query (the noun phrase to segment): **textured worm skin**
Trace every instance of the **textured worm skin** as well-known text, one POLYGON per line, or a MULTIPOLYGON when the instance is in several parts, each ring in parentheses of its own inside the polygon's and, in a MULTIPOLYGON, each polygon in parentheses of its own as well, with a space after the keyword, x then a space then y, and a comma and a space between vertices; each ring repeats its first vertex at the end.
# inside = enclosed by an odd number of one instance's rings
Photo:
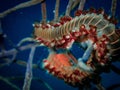
POLYGON ((34 33, 37 38, 41 38, 46 42, 51 42, 56 39, 57 40, 61 38, 66 35, 71 35, 69 34, 73 31, 71 30, 75 30, 75 31, 80 28, 81 25, 85 25, 86 29, 89 29, 89 26, 92 25, 96 27, 97 29, 96 28, 97 34, 97 36, 100 37, 104 34, 107 35, 108 39, 109 37, 109 43, 110 51, 114 57, 114 55, 116 55, 118 50, 120 50, 120 40, 118 35, 116 34, 115 29, 115 25, 109 22, 108 20, 104 19, 103 15, 101 14, 97 14, 93 13, 91 14, 81 15, 77 17, 76 17, 70 21, 65 23, 66 24, 61 25, 58 27, 51 26, 48 28, 43 29, 42 27, 37 28, 35 29, 35 33, 34 33))
POLYGON ((111 34, 111 32, 115 30, 115 26, 107 21, 107 20, 104 19, 102 15, 92 14, 88 14, 86 15, 82 15, 73 19, 69 22, 65 23, 65 24, 55 28, 43 29, 41 27, 36 29, 35 31, 35 35, 38 37, 40 37, 46 40, 51 40, 59 37, 63 37, 65 35, 69 35, 72 31, 73 29, 78 28, 82 25, 84 24, 85 26, 89 27, 89 25, 94 25, 97 27, 97 31, 99 31, 105 34, 109 34, 107 35, 111 34), (98 25, 95 25, 96 23, 98 25), (106 30, 110 29, 109 30, 109 31, 106 30))
MULTIPOLYGON (((53 25, 46 25, 38 24, 35 28, 34 32, 35 38, 38 42, 42 43, 50 48, 64 48, 71 49, 66 47, 73 44, 74 42, 77 43, 83 43, 89 41, 89 40, 93 42, 93 48, 94 48, 91 53, 90 56, 85 64, 87 65, 85 66, 91 67, 93 70, 98 72, 101 73, 99 70, 101 66, 109 65, 107 64, 111 58, 110 57, 114 58, 115 57, 119 57, 120 53, 120 33, 117 33, 116 30, 115 25, 112 23, 107 19, 106 20, 103 14, 90 13, 86 13, 88 14, 82 14, 79 16, 77 16, 71 20, 57 26, 57 27, 53 25), (52 43, 52 47, 51 45, 52 43)), ((50 52, 50 53, 47 59, 43 61, 43 65, 46 70, 53 75, 61 79, 62 79, 69 84, 75 86, 84 85, 85 80, 90 79, 90 80, 95 79, 94 76, 95 73, 92 73, 92 74, 83 70, 77 66, 76 65, 74 69, 74 65, 71 64, 70 60, 74 60, 73 62, 77 64, 78 64, 79 61, 71 54, 71 55, 62 54, 58 54, 50 52), (65 63, 70 63, 66 65, 65 64, 65 63), (92 77, 93 75, 93 79, 92 77)), ((87 47, 88 46, 91 44, 87 43, 87 47)))
MULTIPOLYGON (((110 57, 116 56, 115 57, 119 55, 120 49, 120 41, 119 36, 116 32, 115 30, 115 26, 114 24, 109 22, 109 20, 105 19, 102 14, 90 13, 91 14, 87 13, 89 14, 77 16, 73 19, 70 21, 68 21, 62 25, 55 27, 51 25, 46 26, 46 28, 42 27, 42 25, 36 28, 35 26, 35 30, 34 35, 35 35, 37 40, 42 40, 46 46, 51 47, 51 46, 48 45, 54 42, 56 44, 52 46, 56 48, 60 48, 57 46, 61 46, 60 47, 65 45, 65 47, 66 49, 68 44, 69 45, 70 43, 70 46, 73 42, 77 42, 80 43, 85 41, 86 40, 93 40, 93 41, 97 47, 95 49, 94 47, 95 53, 93 51, 92 53, 87 63, 90 62, 90 63, 91 64, 91 60, 90 59, 95 58, 100 65, 105 64, 106 64, 110 57), (80 32, 85 29, 86 31, 83 32, 82 32, 80 36, 76 36, 74 37, 73 33, 80 32), (72 43, 71 43, 72 39, 67 39, 69 40, 64 39, 65 37, 65 36, 69 38, 70 37, 75 38, 72 43), (91 25, 94 32, 89 31, 91 30, 91 25), (86 37, 85 32, 89 35, 87 35, 86 37), (90 35, 91 36, 92 34, 92 39, 91 39, 90 35), (90 33, 87 33, 88 32, 92 32, 90 33), (67 45, 65 44, 67 43, 67 45), (64 43, 61 43, 62 42, 64 43)), ((95 68, 96 70, 96 67, 92 65, 94 69, 95 68)), ((89 67, 89 64, 87 64, 88 65, 89 67)), ((62 48, 64 48, 63 46, 62 48)), ((70 49, 69 47, 68 49, 70 49)), ((90 65, 90 67, 92 66, 90 65)))

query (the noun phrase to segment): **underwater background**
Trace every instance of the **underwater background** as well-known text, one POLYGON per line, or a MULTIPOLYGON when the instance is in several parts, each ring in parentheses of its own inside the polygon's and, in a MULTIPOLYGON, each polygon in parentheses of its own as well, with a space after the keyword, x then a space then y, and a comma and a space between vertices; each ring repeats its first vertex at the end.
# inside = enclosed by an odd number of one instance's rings
MULTIPOLYGON (((7 37, 4 42, 4 43, 6 50, 7 50, 11 49, 15 47, 19 41, 26 37, 32 37, 32 34, 34 29, 32 25, 33 23, 37 21, 40 22, 42 18, 41 13, 41 4, 38 4, 33 6, 21 9, 20 9, 9 14, 3 18, 1 19, 2 25, 3 33, 7 35, 7 37)), ((48 84, 53 90, 78 90, 78 88, 73 87, 66 84, 64 81, 57 78, 49 74, 45 71, 41 69, 34 69, 33 70, 33 79, 31 85, 31 89, 29 90, 49 90, 46 85, 48 84), (39 78, 39 80, 34 79, 35 78, 39 78), (47 84, 44 83, 46 82, 47 84)), ((0 67, 0 76, 1 76, 7 79, 10 78, 15 77, 19 77, 10 81, 16 85, 21 89, 22 89, 23 85, 26 68, 26 67, 18 65, 19 64, 14 63, 10 63, 2 67, 0 67)), ((117 74, 112 71, 108 72, 110 73, 103 73, 101 74, 102 80, 102 85, 106 88, 108 88, 114 85, 116 85, 117 88, 113 89, 116 90, 120 90, 120 75, 117 74)), ((109 15, 111 14, 110 8, 111 10, 111 4, 112 0, 86 0, 84 10, 91 8, 89 7, 94 7, 95 9, 104 8, 105 12, 109 15)), ((42 60, 48 56, 48 48, 46 47, 38 47, 40 48, 36 48, 35 54, 34 56, 33 63, 38 64, 40 68, 42 67, 42 60)), ((28 1, 29 0, 0 0, 0 13, 21 3, 28 1)), ((54 17, 54 15, 53 11, 55 7, 55 0, 46 0, 47 12, 47 20, 49 21, 53 19, 54 17)), ((26 51, 19 52, 16 57, 17 60, 22 60, 27 62, 29 56, 30 50, 24 50, 26 51)), ((68 3, 68 0, 60 0, 60 6, 59 15, 64 15, 65 10, 68 3)), ((79 50, 74 44, 72 48, 73 53, 76 57, 77 58, 82 56, 83 52, 80 48, 79 50)), ((0 79, 0 90, 14 90, 11 86, 7 84, 0 79)), ((120 0, 118 0, 117 3, 116 15, 115 15, 118 20, 120 20, 120 0)), ((120 69, 120 62, 114 62, 113 64, 118 68, 120 69)), ((118 22, 117 27, 120 27, 120 23, 119 24, 118 22)), ((0 59, 0 63, 3 63, 2 59, 1 61, 0 59)), ((72 15, 73 17, 74 12, 73 10, 72 15)), ((95 90, 94 86, 93 89, 94 90, 95 90)), ((29 43, 24 43, 27 44, 29 43)))

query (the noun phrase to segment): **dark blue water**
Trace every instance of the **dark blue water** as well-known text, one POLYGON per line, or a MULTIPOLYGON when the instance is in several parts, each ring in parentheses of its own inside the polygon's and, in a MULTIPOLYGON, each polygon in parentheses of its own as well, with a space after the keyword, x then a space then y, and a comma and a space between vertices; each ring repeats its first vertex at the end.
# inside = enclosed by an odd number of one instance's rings
MULTIPOLYGON (((41 21, 42 16, 41 15, 41 5, 39 4, 34 6, 33 6, 18 10, 7 15, 6 17, 2 18, 2 21, 3 33, 7 35, 7 39, 5 39, 5 43, 4 41, 7 50, 11 49, 12 48, 22 39, 26 37, 32 37, 33 28, 32 24, 37 21, 41 21), (8 41, 10 40, 11 42, 8 41)), ((38 77, 41 79, 39 80, 35 80, 33 79, 31 86, 31 90, 48 90, 43 82, 43 81, 48 83, 53 89, 54 90, 77 90, 77 88, 72 87, 66 84, 61 80, 58 79, 39 69, 33 69, 33 75, 34 77, 38 77)), ((14 63, 0 68, 0 76, 7 77, 5 78, 14 77, 22 77, 19 79, 11 80, 11 82, 16 84, 18 87, 22 89, 23 85, 26 68, 16 64, 14 63)), ((110 9, 111 7, 111 1, 113 0, 87 0, 86 4, 85 5, 85 9, 90 9, 88 8, 93 7, 97 9, 102 7, 103 9, 104 7, 105 12, 110 15, 111 13, 110 9)), ((102 81, 101 81, 104 87, 107 88, 111 86, 116 84, 120 84, 120 76, 112 71, 109 72, 111 73, 104 73, 100 76, 102 76, 102 81)), ((45 47, 39 47, 41 48, 37 48, 35 53, 33 63, 39 64, 40 68, 41 67, 41 63, 43 59, 47 57, 48 53, 48 49, 45 47)), ((0 12, 2 12, 8 9, 13 7, 18 4, 29 0, 0 0, 0 12)), ((55 0, 46 0, 47 8, 47 20, 49 21, 53 19, 54 15, 53 11, 55 6, 55 0)), ((16 59, 26 61, 28 60, 30 50, 28 50, 18 53, 16 59)), ((60 9, 59 14, 63 14, 65 11, 68 1, 69 0, 61 0, 60 3, 60 9)), ((13 88, 11 88, 11 86, 0 80, 0 90, 13 90, 13 88)), ((120 5, 120 1, 118 0, 116 13, 116 17, 120 20, 120 11, 119 7, 120 5)), ((82 55, 77 53, 77 52, 81 53, 74 47, 73 47, 75 54, 78 58, 79 57, 81 56, 82 55)), ((120 68, 120 63, 118 62, 116 62, 113 64, 119 68, 120 68)), ((117 88, 113 90, 120 90, 120 88, 117 88)), ((117 26, 118 28, 120 25, 119 23, 117 26)))

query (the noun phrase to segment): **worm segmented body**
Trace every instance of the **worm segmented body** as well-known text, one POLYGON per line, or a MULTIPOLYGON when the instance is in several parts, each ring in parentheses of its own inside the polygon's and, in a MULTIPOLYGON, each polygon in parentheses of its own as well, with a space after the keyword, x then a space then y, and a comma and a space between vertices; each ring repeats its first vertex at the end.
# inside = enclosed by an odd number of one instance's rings
POLYGON ((116 34, 115 20, 111 19, 110 17, 106 17, 104 13, 103 15, 103 12, 99 13, 92 12, 90 11, 86 12, 82 12, 78 10, 76 13, 76 17, 72 19, 70 16, 67 16, 61 17, 60 22, 55 24, 34 24, 35 30, 34 32, 35 38, 38 42, 42 43, 50 48, 54 48, 58 49, 60 48, 70 50, 74 42, 75 43, 79 43, 79 44, 85 51, 82 58, 79 58, 77 61, 76 58, 70 53, 64 54, 50 53, 49 57, 45 60, 43 61, 44 65, 43 63, 44 68, 48 70, 48 72, 59 78, 63 79, 63 80, 71 85, 77 86, 85 84, 82 82, 87 82, 86 79, 93 80, 94 78, 95 73, 93 73, 93 71, 97 71, 98 72, 100 67, 105 66, 109 61, 110 63, 111 58, 116 57, 119 55, 120 45, 120 36, 117 32, 116 34), (87 46, 87 50, 86 48, 85 46, 87 46), (72 59, 72 63, 71 61, 72 59))
MULTIPOLYGON (((119 42, 120 44, 119 36, 116 34, 115 29, 115 25, 111 23, 107 20, 104 18, 102 14, 97 14, 93 13, 91 14, 81 15, 76 17, 70 21, 69 21, 64 24, 57 27, 51 26, 53 25, 48 25, 48 28, 44 28, 41 26, 39 26, 39 27, 35 29, 35 33, 34 33, 38 40, 40 39, 44 41, 44 42, 53 43, 53 41, 58 41, 63 40, 63 42, 60 42, 59 45, 63 45, 61 44, 65 43, 64 40, 64 36, 68 37, 69 39, 72 35, 70 34, 74 33, 76 38, 81 38, 79 37, 83 35, 81 33, 89 32, 90 32, 90 28, 92 28, 89 26, 94 26, 96 31, 97 37, 101 37, 102 35, 106 35, 108 37, 109 41, 110 51, 115 53, 116 54, 115 52, 120 49, 119 44, 120 46, 119 42), (84 31, 82 32, 82 27, 83 25, 85 26, 84 28, 88 31, 84 31)), ((74 40, 76 40, 75 38, 74 40)), ((55 45, 55 42, 54 43, 55 45)))

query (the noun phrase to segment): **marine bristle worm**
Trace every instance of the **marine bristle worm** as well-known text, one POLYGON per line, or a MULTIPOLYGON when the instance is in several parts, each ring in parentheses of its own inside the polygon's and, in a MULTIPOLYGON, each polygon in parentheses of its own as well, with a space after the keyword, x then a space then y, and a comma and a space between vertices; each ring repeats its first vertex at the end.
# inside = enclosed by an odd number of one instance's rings
MULTIPOLYGON (((84 11, 83 9, 82 11, 85 1, 86 0, 80 1, 80 5, 78 9, 75 13, 75 17, 74 18, 70 17, 70 7, 74 6, 75 3, 74 0, 70 0, 67 7, 66 14, 66 15, 60 18, 59 22, 35 24, 34 26, 35 28, 34 33, 35 39, 39 42, 52 49, 53 49, 53 51, 52 51, 47 59, 43 61, 44 67, 46 69, 52 74, 59 78, 63 79, 66 82, 74 86, 86 85, 84 84, 89 82, 86 81, 89 80, 94 81, 94 76, 97 76, 96 72, 99 72, 99 68, 103 68, 104 67, 110 63, 112 59, 110 58, 114 58, 118 57, 120 49, 120 36, 117 32, 120 30, 116 30, 116 26, 117 20, 113 17, 110 17, 105 14, 103 9, 95 10, 94 8, 84 11), (74 43, 79 43, 80 46, 85 49, 85 52, 83 56, 77 60, 76 59, 73 55, 69 52, 73 44, 74 43), (54 50, 59 50, 59 48, 65 49, 67 53, 56 53, 54 50), (88 47, 84 48, 84 46, 85 45, 88 47), (72 64, 71 62, 72 59, 72 64)), ((113 5, 113 2, 111 7, 115 9, 111 9, 114 17, 115 12, 116 2, 115 1, 113 5)))
MULTIPOLYGON (((41 70, 45 70, 52 75, 58 78, 64 80, 68 84, 74 87, 84 90, 93 90, 94 86, 99 90, 105 90, 102 84, 101 79, 103 73, 113 71, 118 74, 120 74, 120 70, 113 65, 113 62, 120 61, 120 30, 118 21, 116 13, 117 5, 117 0, 111 0, 111 11, 106 12, 103 8, 101 4, 99 10, 96 6, 96 9, 92 7, 88 9, 84 9, 84 5, 92 4, 88 2, 96 2, 96 0, 91 1, 87 0, 56 0, 54 12, 54 19, 48 22, 47 15, 52 16, 46 11, 50 10, 46 7, 49 1, 50 6, 52 6, 52 0, 31 0, 26 2, 19 4, 7 10, 0 14, 0 40, 1 38, 0 47, 1 51, 0 53, 0 57, 5 63, 0 64, 0 67, 2 67, 9 64, 16 63, 23 66, 27 66, 26 73, 24 81, 23 90, 29 90, 31 85, 32 78, 34 78, 42 83, 50 90, 52 90, 50 86, 46 83, 38 78, 33 77, 32 68, 38 68, 41 70), (6 16, 10 13, 16 10, 34 5, 40 3, 41 7, 42 20, 39 22, 33 24, 33 37, 28 37, 23 39, 19 41, 17 45, 12 44, 13 49, 7 51, 3 39, 8 39, 6 34, 3 30, 2 26, 6 28, 6 24, 3 25, 6 16), (31 48, 31 53, 30 51, 28 62, 17 60, 16 57, 18 52, 29 48, 31 48), (48 56, 42 60, 38 61, 38 58, 36 59, 38 63, 34 64, 32 63, 34 56, 38 55, 38 57, 44 56, 41 46, 45 47, 48 51, 48 56), (59 7, 64 7, 64 3, 60 5, 61 2, 68 3, 66 7, 66 11, 59 17, 59 7), (36 46, 41 48, 36 48, 42 55, 35 54, 36 46), (24 42, 30 42, 29 44, 25 43, 26 46, 22 46, 24 42), (42 63, 42 68, 40 67, 40 63, 42 63), (109 12, 111 14, 105 14, 109 12), (73 14, 74 11, 74 16, 73 14)), ((12 79, 0 76, 0 79, 10 85, 14 88, 20 90, 16 85, 14 85, 8 81, 12 79)), ((26 15, 20 11, 19 15, 24 16, 26 15)), ((33 11, 36 18, 36 12, 33 11)), ((32 23, 31 20, 27 22, 32 23)), ((17 78, 12 77, 13 80, 17 78)), ((48 78, 42 77, 46 80, 48 78)), ((37 73, 37 75, 39 74, 41 73, 37 73)), ((12 25, 15 26, 17 25, 12 25)), ((46 50, 45 53, 46 55, 46 50)))

